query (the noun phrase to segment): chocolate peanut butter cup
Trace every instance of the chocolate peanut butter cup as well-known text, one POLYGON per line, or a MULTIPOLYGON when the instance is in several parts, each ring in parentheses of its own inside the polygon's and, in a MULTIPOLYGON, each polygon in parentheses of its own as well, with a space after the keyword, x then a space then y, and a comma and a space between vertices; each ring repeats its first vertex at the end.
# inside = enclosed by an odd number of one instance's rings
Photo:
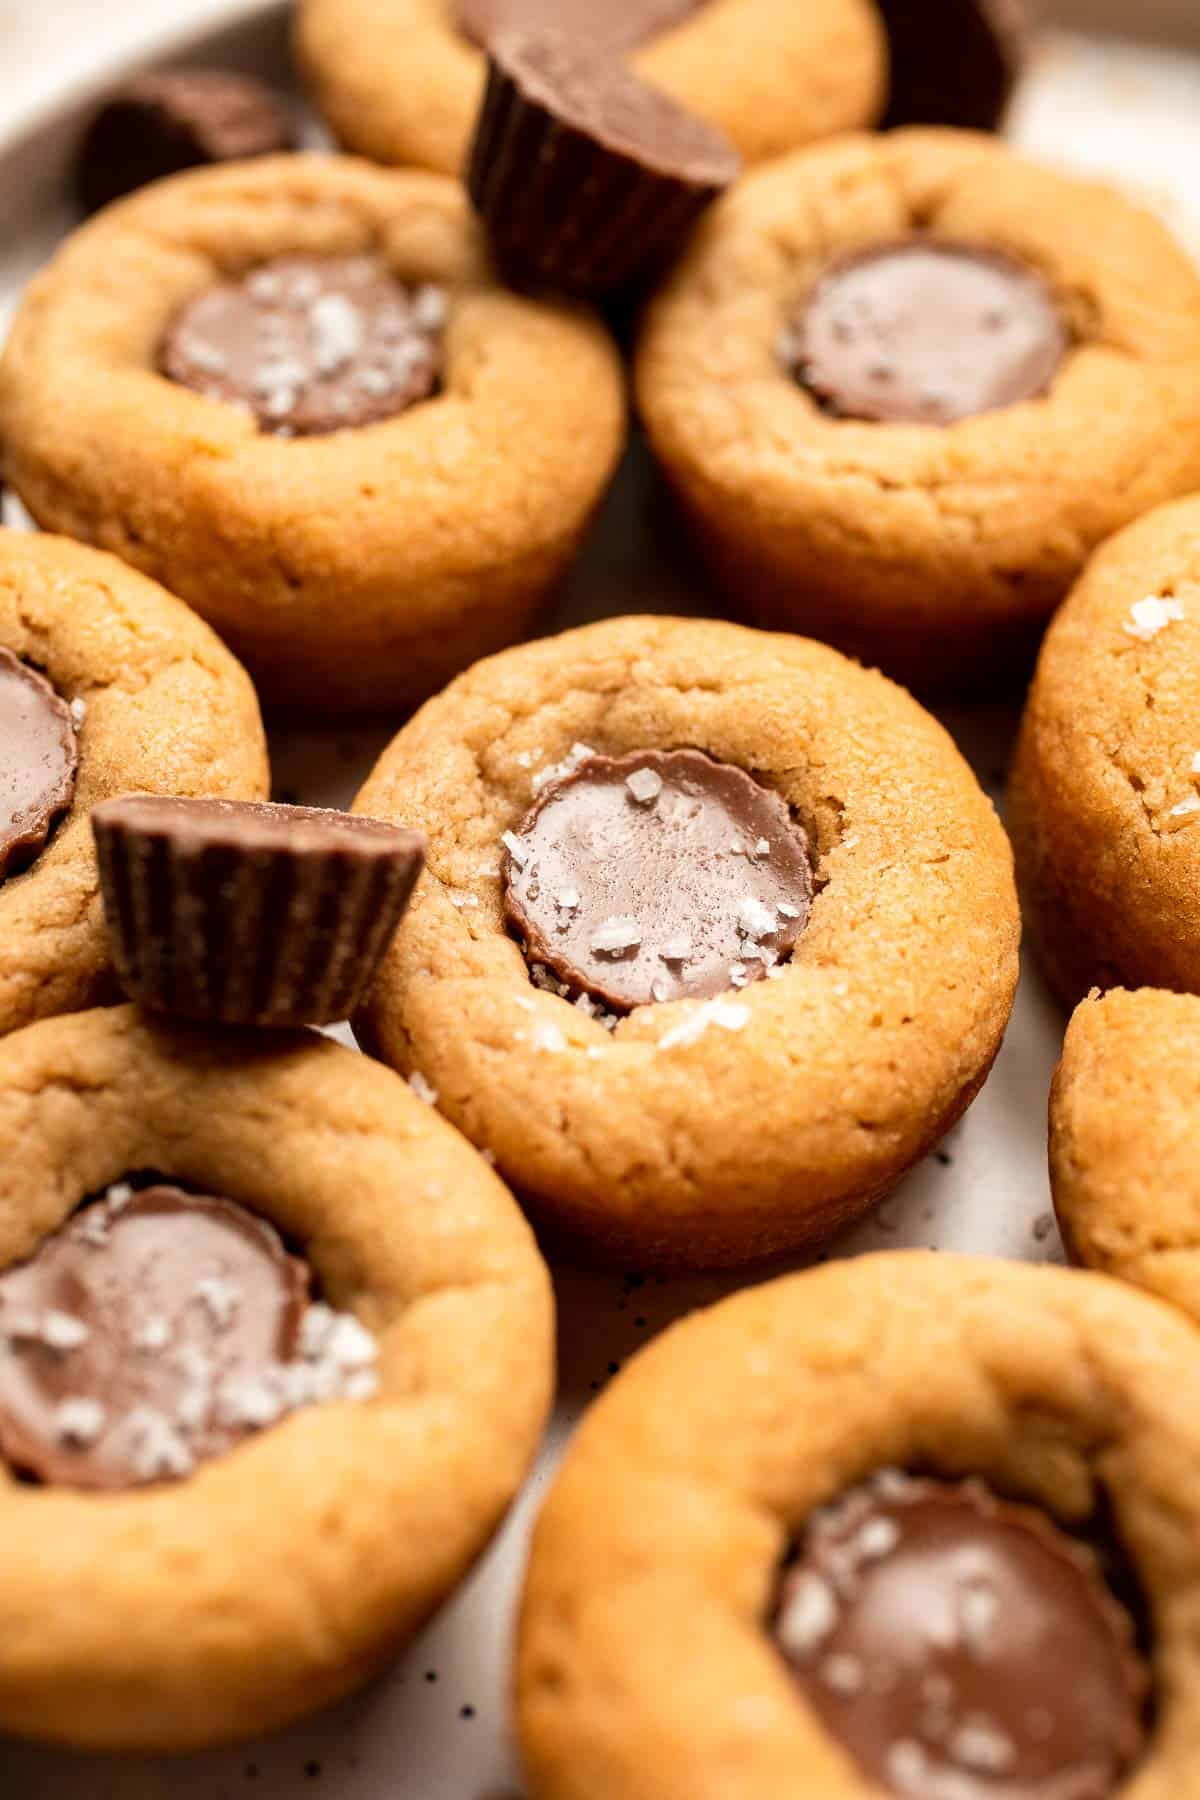
POLYGON ((113 1491, 182 1476, 303 1404, 336 1397, 369 1397, 374 1388, 374 1341, 353 1321, 309 1300, 310 1270, 287 1251, 272 1224, 227 1200, 160 1184, 136 1192, 124 1182, 79 1212, 26 1262, 0 1274, 0 1453, 13 1469, 46 1485, 113 1491))
POLYGON ((194 297, 173 320, 158 353, 161 371, 171 380, 205 395, 252 411, 262 429, 286 437, 319 435, 374 424, 393 417, 435 392, 441 373, 441 333, 449 307, 444 290, 430 283, 410 289, 373 256, 331 258, 300 255, 276 258, 194 297))
POLYGON ((739 157, 721 133, 633 75, 617 53, 603 44, 549 30, 503 33, 490 43, 487 86, 468 166, 468 188, 487 229, 498 261, 514 281, 551 284, 577 293, 599 293, 623 287, 670 257, 699 216, 738 173, 739 157))
POLYGON ((130 80, 108 98, 87 129, 77 157, 76 183, 82 208, 89 213, 144 185, 195 166, 226 162, 290 150, 296 145, 294 123, 283 100, 257 78, 220 70, 179 70, 149 73, 130 80))
POLYGON ((370 819, 322 809, 211 800, 132 796, 97 807, 92 817, 116 968, 127 991, 144 1007, 190 1019, 274 1026, 328 1023, 348 1016, 366 991, 407 906, 423 862, 423 843, 417 834, 370 819))
POLYGON ((457 11, 458 28, 473 42, 484 49, 501 32, 556 29, 620 50, 630 50, 681 24, 699 10, 706 0, 621 0, 602 6, 595 0, 459 0, 457 11))
POLYGON ((1045 395, 1069 350, 1070 334, 1051 288, 1037 270, 996 248, 916 237, 854 251, 829 267, 804 302, 783 346, 798 378, 835 417, 944 425, 1045 395))
POLYGON ((1027 58, 1032 34, 1030 13, 1024 0, 876 0, 887 30, 890 56, 890 90, 883 128, 920 124, 931 124, 989 131, 1001 125, 1027 58))
POLYGON ((0 649, 0 881, 32 862, 44 846, 56 821, 67 811, 73 798, 78 761, 77 728, 70 708, 47 681, 6 649, 0 649))
POLYGON ((1105 1583, 1097 1556, 1039 1511, 1001 1501, 979 1482, 952 1485, 886 1472, 815 1517, 782 1588, 774 1635, 809 1704, 870 1780, 901 1800, 947 1795, 966 1800, 1109 1800, 1144 1745, 1148 1673, 1135 1647, 1133 1620, 1105 1583))
POLYGON ((505 915, 534 969, 547 971, 573 997, 584 996, 615 1013, 656 1002, 711 997, 765 977, 786 958, 806 925, 813 895, 808 839, 781 797, 742 770, 691 749, 637 752, 618 758, 589 756, 547 787, 519 831, 505 838, 505 915))

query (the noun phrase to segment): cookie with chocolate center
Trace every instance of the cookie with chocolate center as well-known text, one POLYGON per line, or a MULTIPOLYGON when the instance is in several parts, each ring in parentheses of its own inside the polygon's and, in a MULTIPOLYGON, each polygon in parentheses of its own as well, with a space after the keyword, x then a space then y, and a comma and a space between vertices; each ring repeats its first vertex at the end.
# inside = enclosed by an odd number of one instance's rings
POLYGON ((263 1734, 330 1705, 381 1672, 475 1564, 524 1479, 544 1425, 553 1382, 553 1301, 548 1275, 516 1204, 485 1162, 390 1070, 311 1031, 265 1034, 164 1025, 126 1005, 76 1013, 0 1037, 0 1638, 8 1647, 0 1698, 2 1732, 79 1749, 152 1753, 190 1751, 263 1734))
POLYGON ((821 1239, 877 1201, 971 1103, 997 1050, 1013 995, 1019 925, 1008 845, 992 808, 941 728, 906 694, 820 645, 710 621, 627 617, 532 643, 471 669, 398 734, 354 804, 366 816, 404 821, 427 839, 427 870, 355 1025, 362 1041, 403 1072, 497 1163, 541 1223, 593 1258, 673 1268, 738 1265, 821 1239))
POLYGON ((634 382, 646 431, 711 571, 740 616, 819 638, 923 692, 980 693, 1025 677, 1043 629, 1100 542, 1159 503, 1200 488, 1200 275, 1155 216, 1104 185, 1040 166, 976 132, 904 130, 830 143, 749 173, 722 201, 642 315, 634 382))
POLYGON ((54 1013, 75 1012, 114 996, 114 983, 91 826, 93 810, 129 790, 259 800, 269 789, 266 746, 256 694, 244 670, 196 615, 166 590, 105 553, 45 534, 0 530, 0 1035, 54 1013))
POLYGON ((189 172, 131 197, 68 238, 19 315, 0 366, 0 424, 8 480, 39 525, 111 545, 188 602, 248 664, 269 703, 323 713, 405 712, 470 661, 520 637, 570 564, 625 444, 625 383, 618 351, 599 321, 582 310, 519 296, 499 280, 461 182, 324 154, 266 158, 189 172))
POLYGON ((583 994, 614 1012, 684 998, 709 998, 763 977, 789 955, 807 921, 812 893, 808 841, 779 796, 744 773, 693 750, 636 752, 621 758, 591 757, 545 790, 520 829, 505 840, 505 914, 530 963, 548 969, 576 997, 583 994))
POLYGON ((1145 1747, 1148 1673, 1135 1647, 1134 1621, 1105 1584, 1097 1557, 1038 1510, 1001 1502, 981 1483, 954 1485, 910 1478, 890 1470, 826 1508, 812 1521, 781 1589, 774 1634, 808 1704, 871 1782, 903 1800, 952 1791, 961 1800, 1046 1800, 1067 1792, 1077 1800, 1108 1800, 1145 1747))
POLYGON ((751 1800, 807 1795, 836 1800, 1114 1800, 1118 1794, 1190 1795, 1200 1780, 1200 1669, 1191 1630, 1200 1584, 1200 1340, 1191 1321, 1126 1285, 1092 1274, 942 1253, 915 1252, 844 1259, 752 1287, 679 1323, 630 1361, 592 1408, 569 1447, 536 1525, 521 1606, 516 1679, 518 1743, 532 1800, 690 1800, 707 1789, 751 1800))

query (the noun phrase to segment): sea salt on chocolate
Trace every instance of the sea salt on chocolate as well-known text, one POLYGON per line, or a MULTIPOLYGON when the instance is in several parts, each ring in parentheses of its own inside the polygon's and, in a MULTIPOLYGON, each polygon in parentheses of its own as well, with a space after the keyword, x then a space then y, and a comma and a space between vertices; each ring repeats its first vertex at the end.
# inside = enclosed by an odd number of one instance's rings
POLYGON ((457 12, 460 29, 473 43, 484 48, 498 32, 553 27, 618 50, 629 50, 683 23, 704 4, 704 0, 612 0, 602 6, 595 0, 458 0, 457 12))
POLYGON ((1096 1555, 1064 1534, 1045 1514, 999 1501, 977 1482, 954 1486, 887 1473, 847 1495, 813 1520, 781 1591, 773 1632, 806 1701, 872 1784, 902 1800, 1110 1800, 1143 1747, 1147 1673, 1135 1648, 1133 1622, 1104 1583, 1096 1555))
POLYGON ((26 1262, 0 1275, 0 1452, 11 1467, 48 1485, 114 1490, 181 1477, 297 1408, 324 1400, 369 1398, 376 1388, 376 1342, 355 1319, 308 1300, 310 1271, 287 1252, 273 1226, 231 1202, 160 1185, 135 1193, 119 1188, 77 1214, 26 1262))
POLYGON ((249 409, 263 429, 284 436, 317 435, 374 424, 395 416, 436 391, 441 369, 441 336, 448 310, 446 293, 433 286, 406 287, 374 256, 342 258, 285 256, 199 294, 176 316, 160 349, 161 371, 172 380, 204 395, 249 409))
POLYGON ((885 422, 945 425, 1045 395, 1069 351, 1070 335, 1051 288, 1035 268, 988 246, 914 237, 866 247, 834 262, 807 297, 786 337, 784 358, 827 411, 837 417, 885 422))
POLYGON ((75 721, 70 708, 45 678, 6 649, 0 649, 0 879, 29 865, 43 849, 57 820, 69 808, 74 794, 79 754, 75 721))
POLYGON ((808 840, 780 796, 738 769, 693 750, 640 751, 621 758, 587 755, 545 788, 518 832, 505 832, 505 914, 532 967, 549 972, 549 986, 569 997, 586 995, 613 1013, 668 1000, 707 998, 760 978, 790 952, 806 924, 813 891, 808 840), (751 860, 739 851, 745 843, 763 847, 751 860))

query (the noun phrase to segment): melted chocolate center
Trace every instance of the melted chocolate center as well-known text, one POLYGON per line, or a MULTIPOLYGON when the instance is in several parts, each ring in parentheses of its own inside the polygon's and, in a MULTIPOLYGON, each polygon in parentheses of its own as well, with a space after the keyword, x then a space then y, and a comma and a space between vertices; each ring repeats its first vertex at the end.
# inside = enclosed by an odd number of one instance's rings
POLYGON ((299 1404, 349 1393, 366 1398, 369 1384, 353 1378, 370 1372, 374 1344, 355 1322, 308 1302, 309 1270, 286 1252, 274 1227, 230 1201, 159 1185, 135 1193, 125 1184, 78 1213, 27 1261, 0 1275, 0 1451, 12 1467, 46 1484, 112 1491, 185 1475, 299 1404))
POLYGON ((813 896, 808 841, 781 798, 740 769, 716 762, 698 750, 642 751, 616 759, 592 755, 547 788, 516 834, 506 836, 505 913, 531 964, 547 969, 573 996, 584 994, 617 1013, 653 1002, 710 997, 764 976, 791 950, 806 924, 813 896))
POLYGON ((678 26, 699 10, 706 0, 614 0, 602 5, 596 0, 458 0, 458 18, 461 31, 478 46, 485 47, 501 31, 539 31, 548 27, 610 48, 628 51, 678 26))
POLYGON ((1045 395, 1068 352, 1070 336, 1048 285, 1037 272, 1005 254, 978 247, 915 239, 874 247, 839 260, 826 272, 800 309, 785 352, 797 375, 830 413, 843 418, 942 425, 1045 395))
POLYGON ((77 735, 70 709, 46 680, 5 649, 0 649, 0 879, 30 864, 43 849, 55 822, 70 806, 74 792, 78 761, 77 735))
POLYGON ((160 351, 161 371, 170 379, 207 396, 250 409, 263 429, 282 436, 317 435, 376 423, 395 416, 435 392, 441 367, 441 334, 448 308, 444 291, 431 285, 410 290, 373 257, 329 258, 294 256, 269 261, 241 277, 203 292, 186 305, 171 325, 160 351))
POLYGON ((906 1800, 1108 1800, 1143 1747, 1147 1674, 1134 1648, 1133 1623, 1103 1581, 1097 1558, 1040 1512, 1000 1502, 977 1482, 954 1486, 889 1474, 852 1493, 815 1519, 783 1584, 774 1633, 807 1701, 871 1782, 906 1800))

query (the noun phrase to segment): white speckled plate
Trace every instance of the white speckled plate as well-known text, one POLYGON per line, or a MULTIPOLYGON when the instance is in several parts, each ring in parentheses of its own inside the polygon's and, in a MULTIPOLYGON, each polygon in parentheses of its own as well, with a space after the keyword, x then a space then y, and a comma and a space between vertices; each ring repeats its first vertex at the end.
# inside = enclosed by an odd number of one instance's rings
MULTIPOLYGON (((177 1760, 80 1758, 0 1743, 0 1796, 17 1800, 318 1800, 511 1800, 520 1790, 505 1731, 509 1634, 528 1528, 559 1448, 581 1408, 640 1343, 677 1315, 727 1290, 728 1281, 663 1282, 561 1271, 561 1400, 545 1455, 507 1527, 477 1573, 384 1681, 351 1703, 282 1735, 237 1750, 177 1760)), ((1152 201, 1200 254, 1200 15, 1193 0, 1059 0, 1071 25, 1128 20, 1169 41, 1157 47, 1065 34, 1049 37, 1031 71, 1012 125, 1016 140, 1052 161, 1116 175, 1152 201)), ((66 173, 81 119, 97 93, 136 60, 213 61, 287 79, 284 9, 232 0, 174 0, 147 23, 130 7, 104 35, 86 27, 71 49, 21 83, 22 100, 0 116, 0 320, 69 224, 66 173)), ((1057 1256, 1045 1171, 1044 1106, 1064 1021, 1028 972, 1005 1048, 979 1101, 946 1143, 839 1251, 919 1244, 1032 1259, 1057 1256)), ((642 458, 630 457, 553 625, 632 610, 703 611, 711 603, 642 458)), ((388 730, 277 735, 273 751, 280 793, 326 804, 348 801, 388 730)), ((1007 708, 985 708, 947 718, 990 791, 998 795, 1015 718, 1007 708)), ((16 9, 0 0, 0 55, 16 9)))

